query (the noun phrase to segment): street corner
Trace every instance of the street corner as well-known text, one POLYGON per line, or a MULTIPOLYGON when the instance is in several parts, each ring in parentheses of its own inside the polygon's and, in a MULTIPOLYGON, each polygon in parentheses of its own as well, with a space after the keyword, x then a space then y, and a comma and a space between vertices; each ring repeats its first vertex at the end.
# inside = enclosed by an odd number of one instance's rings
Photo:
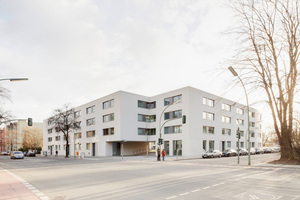
POLYGON ((0 200, 13 199, 35 200, 39 200, 41 199, 45 200, 50 199, 26 181, 18 177, 7 170, 3 169, 0 169, 0 186, 1 184, 0 191, 0 200))

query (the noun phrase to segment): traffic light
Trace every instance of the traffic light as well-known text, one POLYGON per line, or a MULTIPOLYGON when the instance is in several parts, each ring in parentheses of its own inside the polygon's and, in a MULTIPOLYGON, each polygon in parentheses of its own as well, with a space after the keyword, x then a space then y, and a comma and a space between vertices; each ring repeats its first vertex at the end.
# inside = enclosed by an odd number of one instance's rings
POLYGON ((158 145, 162 145, 163 143, 163 139, 162 138, 158 138, 158 145))
POLYGON ((182 124, 185 124, 186 122, 186 115, 183 115, 182 120, 182 124))
POLYGON ((237 132, 236 136, 239 140, 240 138, 240 132, 237 132))
POLYGON ((28 126, 32 126, 33 125, 33 121, 32 118, 28 118, 28 126))

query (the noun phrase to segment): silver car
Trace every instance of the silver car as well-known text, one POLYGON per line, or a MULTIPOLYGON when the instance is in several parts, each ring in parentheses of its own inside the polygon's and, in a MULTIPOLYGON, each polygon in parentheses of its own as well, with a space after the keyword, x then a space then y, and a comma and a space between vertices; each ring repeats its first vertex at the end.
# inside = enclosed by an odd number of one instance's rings
POLYGON ((201 156, 204 158, 212 158, 217 157, 221 158, 222 152, 221 152, 218 150, 212 150, 208 151, 201 156))
POLYGON ((11 153, 11 159, 24 159, 24 155, 23 152, 19 151, 14 151, 12 152, 11 153))

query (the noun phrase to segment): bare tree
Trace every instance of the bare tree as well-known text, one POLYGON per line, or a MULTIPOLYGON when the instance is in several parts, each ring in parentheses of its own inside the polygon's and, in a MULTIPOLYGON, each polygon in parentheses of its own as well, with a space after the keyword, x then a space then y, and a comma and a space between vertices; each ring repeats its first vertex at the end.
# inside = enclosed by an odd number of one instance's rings
POLYGON ((271 111, 272 115, 274 128, 281 148, 281 159, 294 159, 292 139, 294 104, 295 95, 299 89, 298 85, 299 79, 298 67, 300 51, 299 29, 300 21, 300 13, 299 0, 232 0, 231 5, 235 12, 236 16, 240 21, 236 29, 232 33, 237 34, 239 43, 237 55, 233 60, 234 67, 239 71, 240 76, 245 82, 245 84, 255 90, 260 89, 265 95, 265 99, 271 111))
POLYGON ((77 117, 75 114, 75 109, 70 107, 70 106, 71 105, 67 104, 63 106, 63 108, 54 110, 54 116, 49 120, 51 120, 53 124, 53 128, 54 128, 57 130, 62 132, 64 136, 64 138, 66 142, 66 157, 70 156, 69 155, 69 147, 70 133, 78 128, 79 128, 78 125, 77 117))
MULTIPOLYGON (((10 113, 7 111, 5 111, 1 106, 0 108, 0 125, 3 124, 4 124, 10 121, 12 117, 10 113)), ((2 87, 0 87, 0 106, 2 103, 2 101, 6 100, 10 100, 9 93, 8 95, 9 91, 8 90, 2 87)))
POLYGON ((41 148, 43 145, 43 141, 42 130, 35 127, 27 127, 22 130, 24 134, 22 143, 23 149, 34 149, 41 148))

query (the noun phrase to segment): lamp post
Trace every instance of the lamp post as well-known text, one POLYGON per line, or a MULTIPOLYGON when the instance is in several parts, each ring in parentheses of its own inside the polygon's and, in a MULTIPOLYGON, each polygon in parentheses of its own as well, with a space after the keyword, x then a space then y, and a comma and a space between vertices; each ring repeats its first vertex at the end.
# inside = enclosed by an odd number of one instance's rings
POLYGON ((29 79, 27 78, 0 78, 0 81, 6 81, 4 80, 15 81, 24 81, 29 79))
POLYGON ((162 137, 162 135, 161 131, 164 125, 168 122, 172 120, 174 120, 178 118, 172 119, 170 119, 165 122, 161 125, 161 120, 164 113, 166 109, 175 104, 179 102, 180 101, 182 100, 180 99, 179 99, 174 102, 165 107, 160 116, 159 125, 160 136, 158 142, 159 140, 159 147, 161 152, 162 137))
POLYGON ((248 135, 247 133, 248 139, 247 137, 248 141, 248 165, 251 165, 251 159, 250 155, 251 157, 250 150, 250 135, 249 122, 250 124, 249 119, 249 106, 248 97, 245 86, 242 80, 238 74, 237 73, 232 66, 229 66, 228 68, 233 75, 233 76, 238 77, 238 78, 240 81, 243 87, 245 93, 247 104, 247 113, 248 117, 247 122, 248 120, 247 127, 248 135))

